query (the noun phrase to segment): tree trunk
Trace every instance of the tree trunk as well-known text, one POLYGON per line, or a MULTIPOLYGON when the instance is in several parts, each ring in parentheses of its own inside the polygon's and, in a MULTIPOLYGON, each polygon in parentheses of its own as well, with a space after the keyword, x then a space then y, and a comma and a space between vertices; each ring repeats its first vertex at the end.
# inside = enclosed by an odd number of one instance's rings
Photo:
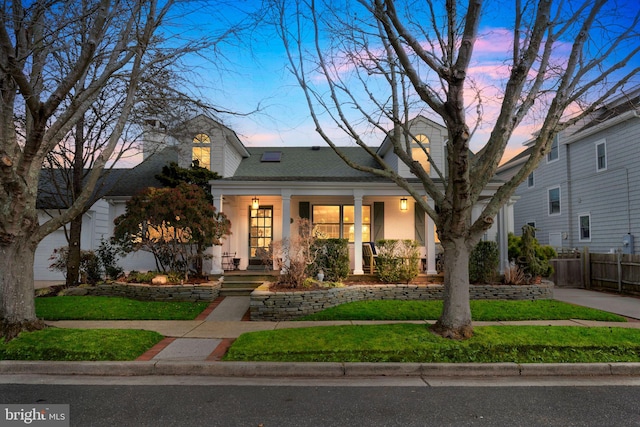
POLYGON ((442 241, 444 252, 444 289, 443 312, 437 322, 432 327, 432 331, 446 338, 459 339, 470 338, 473 334, 469 295, 469 288, 468 269, 470 251, 463 238, 452 241, 442 241))
POLYGON ((79 279, 81 258, 81 249, 80 245, 82 225, 82 214, 81 216, 76 217, 70 222, 69 243, 67 257, 66 284, 67 287, 75 286, 79 283, 79 279))
POLYGON ((37 319, 35 311, 33 269, 35 254, 35 246, 25 239, 16 238, 14 241, 0 246, 0 253, 4 263, 0 277, 0 315, 2 322, 0 333, 7 341, 14 338, 21 332, 41 329, 45 327, 45 323, 37 319))
MULTIPOLYGON (((68 244, 68 250, 66 286, 74 286, 79 283, 79 278, 81 258, 81 245, 82 213, 71 220, 68 244)), ((72 199, 69 204, 75 202, 77 196, 82 192, 83 182, 84 160, 84 145, 85 141, 84 134, 84 114, 77 122, 75 132, 75 147, 72 168, 72 199)), ((84 82, 79 83, 82 87, 84 82)))

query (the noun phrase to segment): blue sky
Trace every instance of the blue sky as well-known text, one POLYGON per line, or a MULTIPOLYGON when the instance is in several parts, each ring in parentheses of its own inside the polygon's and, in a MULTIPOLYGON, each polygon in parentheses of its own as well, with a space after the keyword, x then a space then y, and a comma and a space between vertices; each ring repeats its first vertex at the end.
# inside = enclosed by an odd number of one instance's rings
MULTIPOLYGON (((192 59, 199 75, 202 94, 209 102, 222 108, 241 113, 248 113, 260 107, 260 111, 246 116, 221 115, 223 122, 235 131, 246 146, 274 146, 325 145, 315 131, 301 90, 288 70, 285 52, 281 42, 269 28, 264 27, 251 35, 251 41, 219 46, 226 59, 219 68, 211 63, 198 58, 192 59)), ((509 71, 502 61, 510 51, 510 33, 500 12, 514 3, 510 0, 486 1, 488 9, 480 30, 482 38, 477 42, 472 67, 473 74, 483 87, 483 94, 487 100, 485 110, 485 123, 474 136, 471 147, 476 152, 486 140, 491 129, 491 111, 499 105, 497 99, 499 92, 496 88, 501 80, 509 71)), ((185 19, 184 25, 214 33, 242 14, 238 10, 250 10, 258 5, 257 1, 239 0, 214 11, 203 9, 185 19)), ((522 144, 538 126, 534 121, 515 131, 508 152, 512 154, 522 149, 522 144)), ((638 0, 619 0, 616 7, 626 11, 631 18, 640 8, 638 0)), ((578 2, 572 0, 568 4, 574 5, 578 2)), ((640 65, 636 57, 635 66, 640 65)), ((370 144, 378 145, 374 139, 370 144)), ((186 7, 194 4, 187 2, 186 7)))

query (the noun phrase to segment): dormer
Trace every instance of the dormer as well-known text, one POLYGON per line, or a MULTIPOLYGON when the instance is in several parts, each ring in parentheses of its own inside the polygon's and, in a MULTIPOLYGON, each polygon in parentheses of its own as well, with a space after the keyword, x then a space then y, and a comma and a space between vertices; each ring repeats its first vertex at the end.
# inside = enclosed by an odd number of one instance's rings
MULTIPOLYGON (((418 160, 433 179, 438 176, 431 164, 429 163, 427 153, 432 159, 433 164, 444 173, 445 167, 445 143, 447 139, 447 131, 445 127, 434 122, 422 116, 418 116, 409 121, 409 133, 405 136, 411 139, 411 150, 414 160, 418 160)), ((401 161, 393 150, 393 143, 388 135, 376 152, 382 156, 387 164, 396 169, 400 176, 408 178, 413 176, 410 171, 408 166, 401 161)))
POLYGON ((180 153, 179 166, 186 168, 195 160, 199 165, 215 172, 224 177, 232 176, 243 158, 249 157, 249 153, 237 136, 234 131, 218 122, 204 115, 200 115, 185 122, 171 132, 179 142, 181 148, 180 153))

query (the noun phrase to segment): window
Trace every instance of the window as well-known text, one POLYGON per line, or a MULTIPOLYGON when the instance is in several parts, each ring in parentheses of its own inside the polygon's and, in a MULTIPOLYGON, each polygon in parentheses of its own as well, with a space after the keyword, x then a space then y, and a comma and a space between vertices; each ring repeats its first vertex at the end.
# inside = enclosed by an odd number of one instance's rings
POLYGON ((527 182, 527 187, 530 188, 534 187, 534 173, 532 172, 528 175, 527 182))
POLYGON ((210 169, 211 165, 211 141, 208 135, 200 133, 196 135, 193 139, 192 157, 192 161, 202 168, 210 169))
POLYGON ((591 241, 590 224, 590 214, 580 214, 579 217, 579 241, 591 241))
POLYGON ((423 134, 419 134, 415 136, 415 141, 412 145, 412 150, 411 154, 413 159, 421 164, 427 173, 431 172, 430 171, 430 164, 429 159, 427 153, 429 153, 429 140, 427 136, 423 134))
POLYGON ((549 215, 559 215, 561 212, 561 196, 559 187, 558 187, 548 189, 548 197, 549 215))
POLYGON ((552 162, 558 159, 559 157, 558 140, 558 136, 556 135, 553 140, 552 143, 551 148, 548 154, 547 155, 547 162, 552 162))
POLYGON ((596 171, 602 171, 607 169, 606 143, 603 141, 596 143, 596 171))
MULTIPOLYGON (((313 205, 313 220, 314 232, 320 238, 344 238, 351 242, 355 241, 354 205, 313 205)), ((362 241, 366 242, 371 240, 371 207, 362 205, 362 241)))

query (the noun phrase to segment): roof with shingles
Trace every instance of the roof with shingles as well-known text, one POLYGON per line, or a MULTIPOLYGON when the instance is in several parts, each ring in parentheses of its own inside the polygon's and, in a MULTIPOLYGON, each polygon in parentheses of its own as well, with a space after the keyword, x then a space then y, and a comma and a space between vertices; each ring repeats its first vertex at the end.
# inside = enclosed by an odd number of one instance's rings
MULTIPOLYGON (((373 181, 382 179, 370 173, 357 170, 350 167, 328 146, 316 147, 247 147, 251 157, 243 159, 234 175, 223 179, 225 181, 251 181, 260 180, 283 181, 373 181), (281 152, 280 161, 262 161, 262 157, 265 152, 281 152)), ((380 166, 362 147, 339 147, 343 152, 356 163, 381 170, 380 166)))
POLYGON ((106 195, 107 197, 132 196, 149 187, 159 188, 165 186, 154 177, 161 173, 163 166, 167 165, 172 162, 178 163, 178 147, 168 147, 153 154, 144 161, 131 169, 118 169, 119 178, 111 187, 106 195))
MULTIPOLYGON (((92 196, 92 201, 105 197, 130 197, 149 187, 164 187, 154 176, 161 173, 163 166, 178 161, 178 152, 176 147, 169 147, 159 152, 154 154, 138 165, 131 169, 116 168, 104 171, 92 196)), ((68 171, 57 169, 45 169, 40 174, 37 201, 36 205, 38 209, 67 209, 72 203, 73 199, 70 191, 68 171)), ((89 171, 84 170, 85 177, 89 171)))

